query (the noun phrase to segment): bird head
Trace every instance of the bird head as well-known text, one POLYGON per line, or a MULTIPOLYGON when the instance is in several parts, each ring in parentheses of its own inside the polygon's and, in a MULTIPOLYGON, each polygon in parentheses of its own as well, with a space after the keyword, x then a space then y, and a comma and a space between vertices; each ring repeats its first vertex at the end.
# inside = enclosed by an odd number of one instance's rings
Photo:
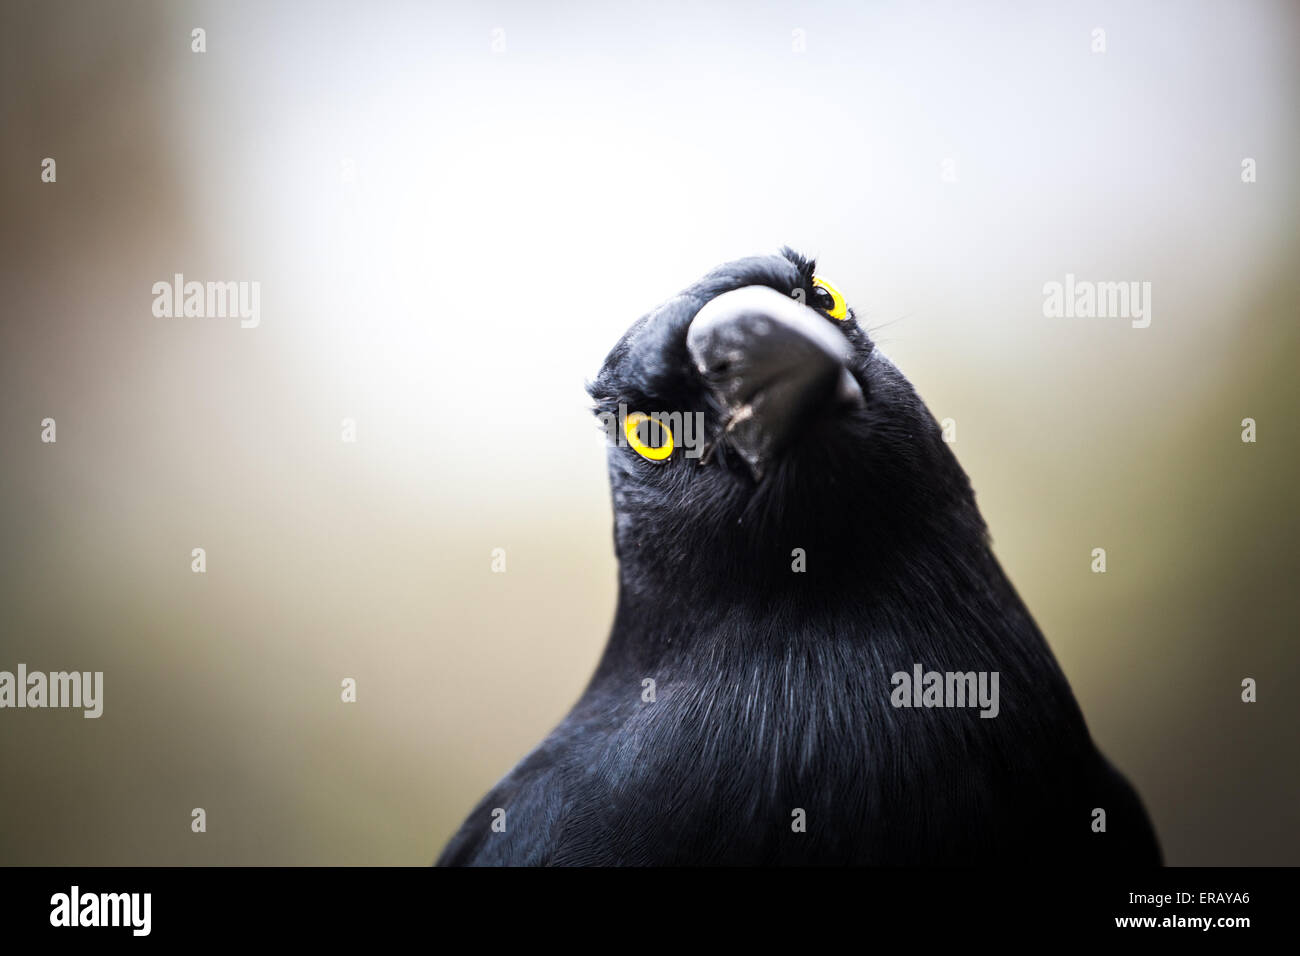
POLYGON ((724 579, 739 561, 752 584, 778 587, 790 580, 791 555, 801 548, 823 577, 882 569, 903 550, 938 534, 984 533, 970 487, 934 420, 905 377, 880 353, 843 296, 817 272, 815 262, 785 248, 781 254, 741 259, 721 266, 635 322, 610 353, 588 390, 611 439, 608 454, 615 515, 615 542, 620 561, 650 572, 637 580, 672 575, 699 583, 724 579))

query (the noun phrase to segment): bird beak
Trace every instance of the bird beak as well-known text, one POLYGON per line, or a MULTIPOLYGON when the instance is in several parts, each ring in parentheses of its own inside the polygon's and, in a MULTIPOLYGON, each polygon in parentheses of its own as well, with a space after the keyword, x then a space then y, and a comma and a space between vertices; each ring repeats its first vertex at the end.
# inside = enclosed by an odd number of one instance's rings
POLYGON ((846 365, 853 351, 848 339, 819 313, 795 299, 766 286, 748 286, 718 295, 701 308, 689 326, 686 343, 694 364, 729 415, 725 437, 749 465, 756 478, 761 478, 767 462, 793 440, 812 414, 834 403, 862 404, 862 389, 846 365))

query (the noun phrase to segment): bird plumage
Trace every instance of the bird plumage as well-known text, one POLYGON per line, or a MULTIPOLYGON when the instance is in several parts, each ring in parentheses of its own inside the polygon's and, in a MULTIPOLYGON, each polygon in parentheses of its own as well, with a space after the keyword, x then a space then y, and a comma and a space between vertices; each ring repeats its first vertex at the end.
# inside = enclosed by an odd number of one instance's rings
POLYGON ((707 451, 651 463, 618 443, 608 449, 620 594, 608 645, 587 688, 568 716, 480 802, 440 856, 439 865, 876 864, 982 864, 1019 861, 1159 863, 1155 835, 1135 792, 1096 749, 1063 672, 990 549, 971 486, 932 417, 904 376, 877 350, 851 311, 842 323, 824 316, 850 343, 846 366, 862 392, 857 404, 826 399, 757 470, 732 439, 736 412, 719 380, 735 373, 728 355, 705 369, 686 335, 700 308, 729 292, 757 285, 810 302, 815 263, 788 250, 726 264, 637 321, 612 351, 589 389, 599 413, 616 414, 619 408, 704 413, 707 451), (925 670, 999 673, 1000 705, 991 720, 970 707, 900 708, 891 704, 891 674, 925 670), (1092 826, 1097 807, 1107 813, 1104 833, 1092 826), (791 570, 796 548, 806 556, 803 571, 791 570), (505 810, 504 830, 493 826, 496 809, 505 810))

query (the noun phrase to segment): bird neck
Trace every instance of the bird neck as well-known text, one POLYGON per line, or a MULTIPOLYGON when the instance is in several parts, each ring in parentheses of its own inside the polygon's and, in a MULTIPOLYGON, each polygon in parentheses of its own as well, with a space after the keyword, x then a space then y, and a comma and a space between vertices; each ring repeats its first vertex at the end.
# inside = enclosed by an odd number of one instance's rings
POLYGON ((954 546, 952 538, 927 537, 943 546, 891 552, 887 559, 873 556, 868 548, 853 554, 835 550, 772 548, 767 555, 705 557, 644 548, 622 555, 618 606, 603 666, 645 668, 686 656, 753 655, 769 648, 784 654, 793 643, 813 645, 842 638, 854 647, 866 636, 887 633, 894 646, 905 646, 925 634, 924 642, 979 640, 1028 644, 1041 639, 1032 620, 983 538, 954 546))

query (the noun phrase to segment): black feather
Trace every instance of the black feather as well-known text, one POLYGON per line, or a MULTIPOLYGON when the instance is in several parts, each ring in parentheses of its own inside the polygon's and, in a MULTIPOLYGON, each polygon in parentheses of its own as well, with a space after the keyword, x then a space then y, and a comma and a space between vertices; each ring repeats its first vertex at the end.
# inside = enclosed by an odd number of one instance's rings
POLYGON ((789 249, 724 265, 635 323, 611 353, 589 389, 598 410, 704 412, 712 453, 704 461, 677 455, 657 465, 616 444, 608 450, 619 573, 619 602, 607 647, 587 690, 564 721, 484 798, 446 848, 439 864, 994 864, 1014 861, 1159 863, 1154 832, 1134 791, 1096 749, 1066 680, 1034 622, 994 557, 968 480, 914 389, 851 319, 838 325, 854 347, 850 371, 864 391, 864 405, 817 418, 758 482, 722 441, 721 411, 688 359, 686 327, 705 301, 743 285, 766 285, 788 294, 810 288, 815 264, 789 249), (920 663, 926 670, 1000 673, 1000 714, 988 720, 972 708, 899 709, 891 705, 891 675, 920 663), (791 573, 794 548, 806 552, 806 572, 791 573), (1092 831, 1095 808, 1106 811, 1106 832, 1092 831), (641 699, 646 679, 655 681, 655 702, 641 699), (806 813, 806 832, 791 828, 796 810, 806 813), (497 808, 506 811, 504 833, 492 829, 497 808))

